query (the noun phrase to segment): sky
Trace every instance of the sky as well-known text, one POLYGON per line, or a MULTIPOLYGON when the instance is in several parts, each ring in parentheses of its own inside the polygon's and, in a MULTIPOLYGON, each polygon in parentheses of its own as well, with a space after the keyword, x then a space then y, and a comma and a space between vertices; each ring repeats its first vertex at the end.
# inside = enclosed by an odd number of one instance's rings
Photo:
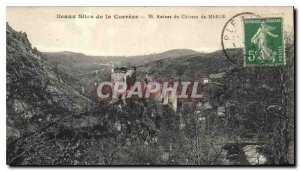
MULTIPOLYGON (((293 28, 293 7, 7 7, 6 12, 7 21, 14 30, 26 32, 29 40, 34 47, 43 52, 49 52, 68 51, 84 53, 88 55, 111 56, 128 56, 158 53, 174 49, 190 49, 202 52, 210 52, 221 49, 221 36, 222 30, 226 22, 233 16, 242 12, 252 12, 264 17, 270 17, 279 16, 284 18, 284 30, 292 32, 293 28), (64 15, 78 15, 83 14, 88 15, 99 16, 111 15, 112 19, 67 19, 57 18, 57 14, 64 15), (147 15, 159 15, 172 16, 177 15, 180 19, 150 19, 147 15), (114 15, 124 16, 125 15, 139 16, 139 19, 114 19, 114 15), (207 15, 223 15, 225 18, 213 19, 209 19, 207 15), (199 16, 199 19, 185 19, 181 18, 182 15, 191 16, 199 16), (207 16, 207 19, 200 19, 201 15, 207 16)), ((238 33, 243 31, 242 25, 237 28, 238 33)))

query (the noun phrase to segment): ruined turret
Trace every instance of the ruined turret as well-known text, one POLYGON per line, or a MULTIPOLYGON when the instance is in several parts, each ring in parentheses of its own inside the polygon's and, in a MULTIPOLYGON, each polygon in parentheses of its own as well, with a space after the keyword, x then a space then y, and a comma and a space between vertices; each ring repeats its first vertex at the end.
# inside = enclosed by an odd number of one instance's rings
POLYGON ((125 75, 125 81, 127 84, 128 85, 133 86, 136 81, 136 68, 134 65, 132 68, 131 66, 128 70, 127 68, 127 71, 125 75))
POLYGON ((123 82, 125 81, 125 77, 127 70, 127 68, 123 67, 116 67, 112 69, 111 77, 111 81, 114 82, 123 82))
MULTIPOLYGON (((126 82, 127 86, 127 90, 131 88, 129 87, 132 87, 136 81, 136 67, 134 66, 132 67, 129 68, 129 69, 125 67, 116 67, 112 69, 111 77, 111 81, 112 83, 121 82, 126 82)), ((124 93, 118 97, 118 99, 120 98, 124 100, 125 100, 126 93, 124 93)))

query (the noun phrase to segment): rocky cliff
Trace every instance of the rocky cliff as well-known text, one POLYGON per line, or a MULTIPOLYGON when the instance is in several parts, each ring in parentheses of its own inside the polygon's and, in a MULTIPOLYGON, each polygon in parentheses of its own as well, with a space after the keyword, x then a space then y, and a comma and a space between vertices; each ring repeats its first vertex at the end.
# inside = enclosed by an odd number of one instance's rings
POLYGON ((74 88, 77 83, 75 79, 60 71, 41 58, 41 53, 36 48, 32 48, 31 44, 27 38, 26 32, 18 32, 14 30, 7 24, 6 33, 7 42, 6 49, 7 53, 6 58, 7 71, 6 75, 7 107, 7 144, 9 145, 10 142, 23 136, 26 136, 38 131, 48 125, 57 121, 66 116, 79 114, 89 106, 92 102, 88 99, 78 93, 74 88))

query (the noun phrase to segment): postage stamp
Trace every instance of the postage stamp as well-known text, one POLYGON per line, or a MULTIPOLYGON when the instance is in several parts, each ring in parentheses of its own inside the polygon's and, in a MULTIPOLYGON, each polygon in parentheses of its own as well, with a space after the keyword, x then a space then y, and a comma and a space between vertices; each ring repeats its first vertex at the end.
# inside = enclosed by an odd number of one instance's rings
POLYGON ((271 66, 280 65, 284 65, 285 63, 284 45, 283 40, 283 22, 282 18, 278 17, 274 17, 270 18, 250 18, 244 19, 244 36, 245 40, 244 53, 245 56, 244 61, 244 66, 252 66, 267 65, 271 66))

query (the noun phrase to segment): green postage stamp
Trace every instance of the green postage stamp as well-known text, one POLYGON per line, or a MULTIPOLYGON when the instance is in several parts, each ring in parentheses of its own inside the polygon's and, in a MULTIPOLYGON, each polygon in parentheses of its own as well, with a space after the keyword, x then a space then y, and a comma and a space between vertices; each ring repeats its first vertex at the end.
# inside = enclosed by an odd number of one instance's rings
POLYGON ((245 46, 244 50, 245 60, 245 66, 255 66, 264 65, 264 66, 268 65, 272 66, 277 65, 284 65, 285 63, 284 45, 283 36, 283 22, 282 18, 278 17, 273 17, 271 18, 250 18, 244 19, 244 30, 245 46))

